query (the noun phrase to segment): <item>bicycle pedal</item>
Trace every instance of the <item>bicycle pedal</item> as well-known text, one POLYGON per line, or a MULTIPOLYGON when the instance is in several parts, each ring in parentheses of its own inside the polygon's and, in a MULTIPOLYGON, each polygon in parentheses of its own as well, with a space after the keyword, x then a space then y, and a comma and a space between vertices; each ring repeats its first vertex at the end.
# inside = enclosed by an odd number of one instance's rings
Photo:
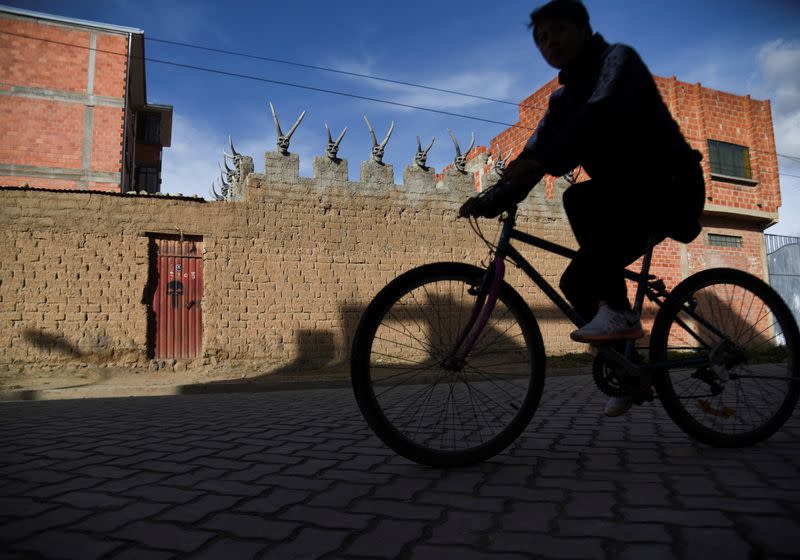
POLYGON ((632 396, 633 402, 637 405, 642 405, 646 402, 651 402, 654 400, 655 396, 651 390, 647 389, 648 390, 635 391, 632 396))

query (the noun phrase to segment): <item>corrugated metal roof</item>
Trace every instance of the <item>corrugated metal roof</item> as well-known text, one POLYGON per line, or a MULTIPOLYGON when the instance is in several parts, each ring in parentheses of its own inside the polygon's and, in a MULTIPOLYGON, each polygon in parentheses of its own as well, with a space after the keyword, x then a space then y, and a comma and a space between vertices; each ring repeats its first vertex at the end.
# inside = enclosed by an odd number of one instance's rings
POLYGON ((21 9, 3 5, 0 5, 0 12, 8 13, 20 16, 84 27, 94 28, 123 33, 143 34, 145 32, 140 29, 97 22, 59 16, 52 14, 21 9))

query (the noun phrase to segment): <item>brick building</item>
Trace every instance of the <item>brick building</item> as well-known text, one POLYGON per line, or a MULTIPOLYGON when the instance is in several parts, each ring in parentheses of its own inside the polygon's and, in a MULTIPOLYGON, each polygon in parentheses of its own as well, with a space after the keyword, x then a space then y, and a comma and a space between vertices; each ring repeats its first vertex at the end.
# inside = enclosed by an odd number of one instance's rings
POLYGON ((147 103, 143 31, 135 29, 4 7, 0 7, 0 164, 0 184, 62 189, 83 189, 122 192, 141 190, 153 193, 160 192, 161 153, 171 142, 172 107, 147 103))

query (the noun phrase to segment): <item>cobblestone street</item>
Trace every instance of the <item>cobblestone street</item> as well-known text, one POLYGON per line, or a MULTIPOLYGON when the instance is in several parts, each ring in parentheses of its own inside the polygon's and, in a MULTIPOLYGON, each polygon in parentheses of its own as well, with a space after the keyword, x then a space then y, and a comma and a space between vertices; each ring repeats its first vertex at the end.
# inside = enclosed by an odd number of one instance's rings
POLYGON ((525 435, 503 454, 480 466, 440 471, 410 463, 384 447, 364 424, 349 388, 185 396, 0 403, 0 542, 3 558, 324 558, 708 558, 800 558, 800 421, 798 412, 772 440, 750 449, 720 450, 696 444, 674 425, 657 402, 636 408, 624 418, 611 419, 601 416, 604 399, 588 376, 548 378, 542 403, 525 435))

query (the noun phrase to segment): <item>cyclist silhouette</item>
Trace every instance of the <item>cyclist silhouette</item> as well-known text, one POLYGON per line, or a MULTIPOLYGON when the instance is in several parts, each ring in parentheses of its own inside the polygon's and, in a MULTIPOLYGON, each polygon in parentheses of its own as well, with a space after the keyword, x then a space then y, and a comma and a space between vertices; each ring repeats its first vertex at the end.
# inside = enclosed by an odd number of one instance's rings
MULTIPOLYGON (((700 233, 699 221, 706 197, 700 154, 689 146, 662 99, 650 72, 632 47, 607 43, 601 35, 592 31, 587 10, 579 0, 552 0, 530 13, 533 40, 547 63, 559 70, 560 87, 551 95, 546 113, 519 156, 508 165, 500 183, 463 203, 459 215, 493 217, 524 198, 545 174, 561 176, 581 165, 592 179, 569 187, 563 195, 564 208, 579 246, 578 256, 570 262, 561 279, 560 288, 579 314, 590 322, 570 335, 575 341, 600 344, 644 336, 640 319, 631 310, 622 270, 644 254, 650 242, 657 243, 669 236, 687 243, 700 233)), ((631 404, 619 398, 608 404, 606 414, 615 415, 626 412, 631 404)))

